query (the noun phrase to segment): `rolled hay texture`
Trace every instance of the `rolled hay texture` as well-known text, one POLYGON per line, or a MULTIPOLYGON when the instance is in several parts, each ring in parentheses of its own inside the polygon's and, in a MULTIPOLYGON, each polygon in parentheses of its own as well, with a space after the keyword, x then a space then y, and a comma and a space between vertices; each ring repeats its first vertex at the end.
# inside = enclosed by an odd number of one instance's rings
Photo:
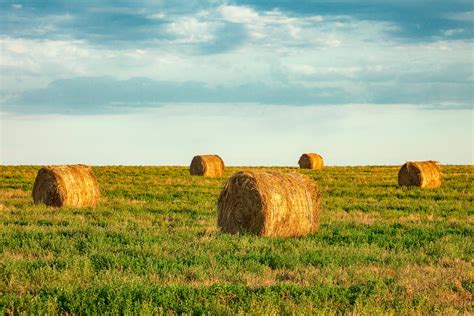
POLYGON ((33 186, 32 196, 35 204, 43 203, 49 206, 60 207, 81 207, 96 206, 100 198, 100 192, 97 180, 90 166, 82 165, 63 165, 61 166, 50 166, 44 167, 39 170, 33 186))
POLYGON ((223 187, 218 200, 218 225, 222 231, 234 234, 240 232, 248 232, 258 235, 276 237, 302 236, 314 232, 319 226, 321 196, 315 183, 306 175, 288 173, 243 171, 233 175, 223 187))
POLYGON ((221 157, 217 155, 198 155, 193 158, 190 167, 190 175, 196 175, 210 177, 222 177, 224 173, 224 163, 221 157))
POLYGON ((300 168, 304 169, 323 170, 323 158, 321 155, 314 153, 304 153, 300 158, 298 162, 300 168))
POLYGON ((441 186, 442 182, 442 175, 439 167, 439 163, 435 161, 431 161, 415 162, 409 161, 404 164, 399 171, 398 176, 398 182, 400 186, 417 186, 421 188, 436 188, 441 186))

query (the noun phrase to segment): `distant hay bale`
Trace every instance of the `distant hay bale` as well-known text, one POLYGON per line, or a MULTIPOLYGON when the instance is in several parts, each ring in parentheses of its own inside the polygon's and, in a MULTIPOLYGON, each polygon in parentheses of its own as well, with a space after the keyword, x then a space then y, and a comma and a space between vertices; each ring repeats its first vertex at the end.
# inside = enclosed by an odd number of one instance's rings
POLYGON ((190 167, 190 175, 196 175, 210 177, 222 177, 224 173, 224 163, 222 159, 217 155, 198 155, 193 158, 190 167))
POLYGON ((220 194, 218 201, 218 225, 223 232, 233 233, 248 232, 262 236, 280 236, 284 237, 305 235, 314 232, 319 226, 321 196, 315 184, 308 176, 300 174, 269 172, 261 172, 246 171, 236 173, 227 181, 220 194))
POLYGON ((417 186, 421 188, 436 188, 442 185, 442 177, 439 166, 438 162, 434 161, 412 162, 411 161, 404 164, 399 171, 398 176, 398 182, 400 186, 417 186))
POLYGON ((98 183, 94 174, 90 166, 82 165, 63 165, 61 166, 50 166, 44 167, 39 170, 33 186, 32 196, 35 204, 39 203, 43 203, 49 206, 62 207, 79 207, 96 206, 100 198, 100 192, 98 183))
POLYGON ((300 158, 298 162, 300 168, 305 169, 319 170, 323 170, 323 158, 321 155, 314 153, 304 153, 300 158))

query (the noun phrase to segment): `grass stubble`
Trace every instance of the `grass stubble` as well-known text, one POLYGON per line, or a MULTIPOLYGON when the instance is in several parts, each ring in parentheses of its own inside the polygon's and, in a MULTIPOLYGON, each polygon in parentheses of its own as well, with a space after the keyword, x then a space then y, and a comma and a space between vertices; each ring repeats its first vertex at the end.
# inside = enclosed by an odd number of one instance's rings
POLYGON ((474 166, 443 166, 444 182, 441 188, 426 190, 396 186, 398 167, 326 167, 324 172, 286 168, 256 168, 252 169, 305 173, 316 181, 323 195, 321 225, 317 232, 308 236, 292 238, 266 238, 246 234, 234 235, 220 233, 216 227, 216 201, 223 184, 229 176, 244 168, 227 168, 223 178, 191 177, 186 167, 93 167, 101 187, 102 199, 97 208, 70 208, 58 209, 33 204, 31 196, 32 185, 39 166, 0 166, 0 313, 166 313, 170 312, 203 313, 300 314, 333 312, 350 313, 472 313, 474 282, 473 267, 473 194, 474 166))

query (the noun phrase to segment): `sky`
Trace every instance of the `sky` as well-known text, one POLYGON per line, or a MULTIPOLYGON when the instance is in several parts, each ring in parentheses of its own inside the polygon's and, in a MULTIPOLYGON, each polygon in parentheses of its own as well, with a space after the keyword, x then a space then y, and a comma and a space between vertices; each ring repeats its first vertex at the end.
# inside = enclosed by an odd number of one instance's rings
POLYGON ((405 0, 219 1, 133 1, 129 0, 89 1, 0 1, 0 164, 50 164, 83 163, 95 165, 188 165, 195 154, 215 153, 222 156, 227 165, 295 165, 303 152, 321 153, 327 165, 400 165, 408 160, 437 160, 444 164, 474 164, 473 94, 474 90, 474 3, 470 0, 405 0))

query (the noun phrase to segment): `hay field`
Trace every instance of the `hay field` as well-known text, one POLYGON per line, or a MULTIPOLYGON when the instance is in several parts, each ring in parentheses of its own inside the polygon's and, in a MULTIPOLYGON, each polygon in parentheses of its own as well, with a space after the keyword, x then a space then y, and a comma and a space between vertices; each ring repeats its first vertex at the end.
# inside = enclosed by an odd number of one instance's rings
POLYGON ((401 188, 397 186, 398 167, 327 167, 323 172, 285 168, 271 168, 271 170, 302 172, 317 181, 323 194, 320 230, 313 235, 295 238, 272 238, 218 233, 216 226, 216 201, 225 179, 242 168, 227 168, 224 178, 191 177, 186 167, 93 167, 101 188, 102 199, 96 209, 54 209, 32 204, 31 191, 38 167, 0 167, 0 313, 95 313, 99 312, 128 313, 204 312, 232 314, 237 312, 254 314, 287 313, 304 314, 320 312, 394 313, 473 312, 474 212, 474 166, 443 166, 444 185, 437 189, 401 188))

